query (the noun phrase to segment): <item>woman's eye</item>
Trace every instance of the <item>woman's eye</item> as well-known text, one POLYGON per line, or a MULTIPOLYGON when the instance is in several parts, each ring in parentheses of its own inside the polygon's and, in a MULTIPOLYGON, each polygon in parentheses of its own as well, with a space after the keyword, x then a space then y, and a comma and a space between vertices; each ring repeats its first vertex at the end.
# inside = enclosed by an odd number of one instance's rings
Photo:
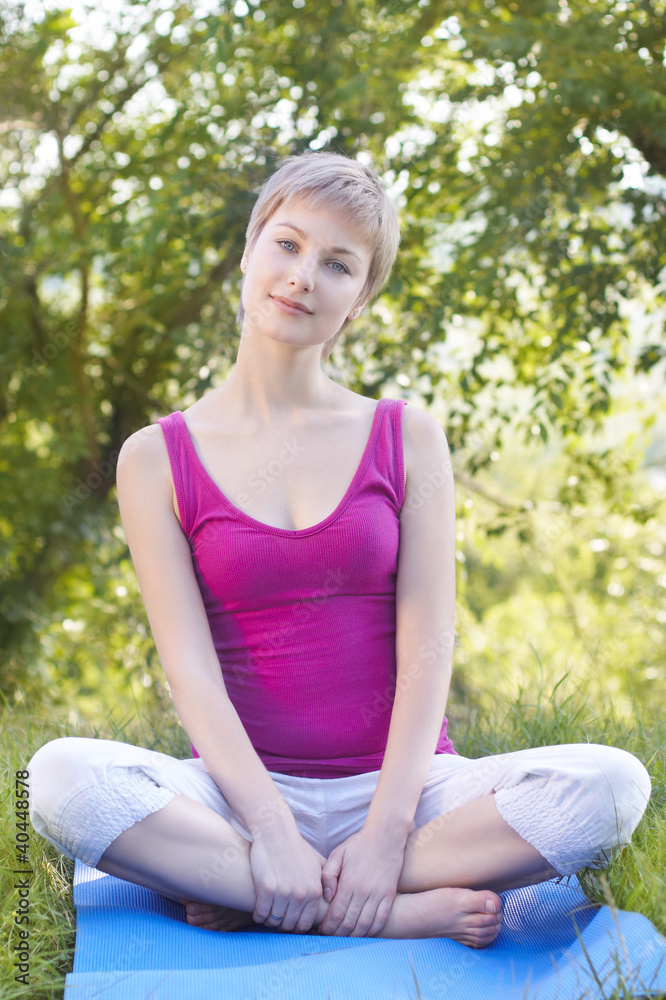
MULTIPOLYGON (((293 253, 298 251, 298 248, 294 241, 287 239, 277 239, 277 244, 288 253, 293 253)), ((350 273, 348 268, 343 262, 335 260, 328 262, 331 269, 337 273, 346 274, 350 273)))

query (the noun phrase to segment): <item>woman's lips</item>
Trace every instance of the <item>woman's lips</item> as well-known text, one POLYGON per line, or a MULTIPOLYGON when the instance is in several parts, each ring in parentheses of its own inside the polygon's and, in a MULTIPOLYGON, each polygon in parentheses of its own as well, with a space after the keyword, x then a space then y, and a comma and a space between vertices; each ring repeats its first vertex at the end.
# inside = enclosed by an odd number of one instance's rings
POLYGON ((275 296, 271 296, 272 301, 276 304, 279 309, 291 315, 308 315, 312 312, 304 306, 294 301, 280 297, 275 296))

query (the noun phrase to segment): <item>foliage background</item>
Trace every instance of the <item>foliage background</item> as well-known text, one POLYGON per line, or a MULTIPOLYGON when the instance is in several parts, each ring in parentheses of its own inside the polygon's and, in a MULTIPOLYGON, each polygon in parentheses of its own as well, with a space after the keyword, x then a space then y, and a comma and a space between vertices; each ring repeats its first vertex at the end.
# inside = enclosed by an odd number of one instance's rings
POLYGON ((357 156, 381 170, 400 209, 404 237, 400 258, 381 298, 339 341, 327 368, 348 387, 370 396, 402 396, 437 413, 449 437, 458 481, 459 643, 452 711, 534 683, 546 692, 567 673, 599 707, 608 696, 628 716, 634 699, 654 710, 664 699, 664 499, 666 440, 663 403, 666 175, 666 8, 661 0, 538 0, 534 2, 311 0, 132 2, 65 8, 12 0, 0 10, 0 324, 0 469, 4 480, 0 512, 0 687, 8 705, 64 711, 73 725, 110 710, 171 711, 116 512, 114 462, 126 436, 220 383, 233 365, 238 334, 234 320, 244 228, 257 189, 283 154, 328 148, 357 156))
MULTIPOLYGON (((448 715, 459 752, 476 755, 543 743, 588 739, 625 746, 644 759, 655 781, 653 801, 632 847, 597 888, 666 928, 664 789, 666 419, 664 413, 666 246, 666 4, 661 0, 328 0, 102 0, 65 7, 54 0, 5 0, 0 7, 0 689, 4 704, 3 761, 10 776, 47 738, 76 733, 129 739, 173 752, 187 752, 151 640, 116 507, 113 470, 121 444, 132 431, 188 404, 227 376, 236 356, 239 265, 245 225, 257 190, 282 155, 328 148, 356 156, 380 169, 401 212, 401 255, 382 296, 339 340, 326 370, 349 388, 371 397, 400 396, 437 414, 449 438, 457 481, 458 645, 448 715)), ((60 997, 73 943, 68 866, 48 843, 35 839, 33 894, 36 986, 6 996, 60 997)), ((3 885, 2 940, 12 940, 14 893, 3 885)), ((12 800, 4 794, 3 854, 13 850, 12 800)))

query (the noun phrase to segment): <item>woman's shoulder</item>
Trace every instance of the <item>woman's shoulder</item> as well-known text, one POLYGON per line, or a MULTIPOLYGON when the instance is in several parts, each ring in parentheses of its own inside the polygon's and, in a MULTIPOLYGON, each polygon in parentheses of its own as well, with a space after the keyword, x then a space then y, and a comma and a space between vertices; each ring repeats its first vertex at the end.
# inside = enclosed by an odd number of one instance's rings
POLYGON ((447 440, 444 431, 440 423, 433 414, 408 402, 402 409, 402 420, 403 436, 408 439, 423 442, 427 441, 432 444, 441 443, 442 439, 447 440))
POLYGON ((120 478, 126 473, 134 475, 154 475, 162 471, 168 472, 168 455, 163 432, 158 422, 144 426, 133 433, 124 441, 119 453, 117 468, 117 474, 120 478))
POLYGON ((421 435, 425 434, 432 439, 440 439, 445 436, 441 424, 433 414, 414 405, 410 404, 403 407, 402 418, 404 431, 412 435, 421 435))
POLYGON ((416 406, 408 405, 402 408, 402 435, 404 460, 408 478, 425 475, 430 469, 450 466, 450 454, 446 435, 440 423, 433 414, 416 406))
MULTIPOLYGON (((441 424, 433 414, 405 401, 387 397, 392 402, 406 402, 407 405, 400 407, 403 448, 406 459, 410 459, 417 454, 422 455, 438 456, 448 452, 447 439, 441 424)), ((362 415, 368 412, 374 412, 380 401, 369 398, 342 387, 339 398, 342 407, 355 412, 362 415)))
POLYGON ((152 517, 155 525, 162 512, 170 518, 172 512, 178 517, 174 501, 170 462, 164 435, 159 423, 153 423, 137 430, 125 440, 119 454, 116 472, 117 497, 123 523, 128 519, 142 519, 147 516, 152 517))

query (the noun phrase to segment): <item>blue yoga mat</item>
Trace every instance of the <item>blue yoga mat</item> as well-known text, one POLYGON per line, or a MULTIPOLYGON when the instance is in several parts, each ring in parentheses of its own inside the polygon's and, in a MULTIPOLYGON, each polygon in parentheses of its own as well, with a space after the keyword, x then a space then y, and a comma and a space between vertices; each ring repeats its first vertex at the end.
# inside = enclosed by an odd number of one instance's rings
POLYGON ((152 891, 90 869, 77 860, 74 879, 74 901, 77 911, 77 933, 73 972, 66 977, 65 1000, 299 1000, 478 1000, 579 1000, 611 997, 622 976, 632 996, 666 995, 666 941, 643 915, 590 906, 575 878, 502 893, 504 916, 502 932, 489 948, 475 951, 448 939, 380 939, 285 934, 259 927, 222 934, 188 926, 183 907, 152 891))

